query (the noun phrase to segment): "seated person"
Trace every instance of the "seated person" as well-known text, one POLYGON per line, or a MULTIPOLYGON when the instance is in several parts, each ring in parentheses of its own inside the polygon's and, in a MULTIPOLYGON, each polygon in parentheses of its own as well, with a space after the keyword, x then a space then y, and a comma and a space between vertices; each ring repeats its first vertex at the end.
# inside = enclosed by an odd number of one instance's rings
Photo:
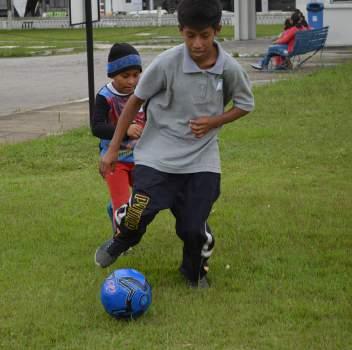
POLYGON ((304 15, 299 9, 295 9, 295 10, 291 16, 291 19, 293 15, 296 14, 299 16, 299 21, 301 24, 305 29, 310 29, 308 30, 312 29, 307 22, 304 15))
MULTIPOLYGON (((275 56, 271 58, 274 63, 274 67, 276 68, 280 67, 284 68, 288 68, 290 62, 289 58, 288 58, 281 56, 275 56)), ((285 32, 293 26, 293 25, 291 17, 290 17, 286 19, 284 23, 284 30, 280 34, 274 41, 273 39, 273 43, 276 43, 276 40, 278 40, 285 35, 285 32)))
POLYGON ((288 53, 292 52, 294 47, 295 41, 295 35, 297 31, 310 29, 305 25, 306 23, 303 14, 298 12, 294 12, 290 19, 292 25, 287 29, 274 41, 274 45, 269 46, 268 50, 266 54, 259 62, 255 64, 251 64, 252 68, 259 70, 263 70, 267 69, 270 61, 272 57, 279 56, 283 58, 275 63, 279 65, 284 63, 286 59, 288 53))

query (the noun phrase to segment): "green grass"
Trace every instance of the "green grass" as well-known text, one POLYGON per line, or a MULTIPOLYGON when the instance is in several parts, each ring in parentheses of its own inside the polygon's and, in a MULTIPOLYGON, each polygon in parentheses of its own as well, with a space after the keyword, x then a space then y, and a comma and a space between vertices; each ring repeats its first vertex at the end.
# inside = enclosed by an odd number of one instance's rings
POLYGON ((174 232, 174 221, 168 212, 161 213, 151 225, 142 241, 129 255, 122 257, 110 269, 102 270, 93 265, 93 254, 97 245, 110 234, 110 226, 105 210, 108 195, 105 185, 97 172, 97 141, 86 128, 22 144, 0 146, 0 210, 1 216, 0 245, 0 348, 9 349, 215 349, 302 350, 321 349, 352 349, 352 278, 352 257, 351 112, 352 63, 306 76, 256 88, 256 111, 244 119, 224 127, 220 139, 223 168, 221 196, 210 219, 217 241, 210 272, 212 287, 207 291, 188 290, 177 271, 181 256, 181 244, 174 232), (99 299, 99 288, 105 277, 115 268, 132 267, 145 273, 153 287, 153 302, 146 315, 134 322, 114 321, 104 312, 99 299))
MULTIPOLYGON (((32 29, 30 30, 0 30, 0 57, 14 57, 44 55, 50 55, 80 52, 85 50, 86 40, 85 33, 85 29, 32 29)), ((96 28, 93 32, 94 40, 95 44, 100 43, 111 44, 115 42, 138 42, 154 40, 159 41, 166 40, 160 37, 168 37, 172 40, 179 40, 180 36, 177 27, 173 26, 165 27, 146 27, 124 28, 96 28), (148 37, 141 34, 150 33, 148 37)), ((277 35, 281 29, 281 25, 257 25, 257 37, 277 35)), ((221 39, 233 39, 234 35, 234 30, 233 26, 224 26, 219 37, 221 39)))

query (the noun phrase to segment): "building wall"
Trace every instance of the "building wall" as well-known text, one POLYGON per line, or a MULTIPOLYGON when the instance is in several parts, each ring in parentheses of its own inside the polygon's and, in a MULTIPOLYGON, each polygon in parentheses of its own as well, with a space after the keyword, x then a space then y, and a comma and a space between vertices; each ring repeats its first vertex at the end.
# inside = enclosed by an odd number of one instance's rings
POLYGON ((138 11, 142 10, 142 0, 112 0, 112 13, 138 11))
MULTIPOLYGON (((327 41, 327 46, 352 46, 352 1, 344 1, 324 0, 320 0, 324 4, 323 21, 323 26, 329 26, 329 33, 327 41)), ((297 8, 301 9, 301 11, 307 14, 306 8, 307 4, 315 1, 305 0, 296 0, 297 4, 297 8)))

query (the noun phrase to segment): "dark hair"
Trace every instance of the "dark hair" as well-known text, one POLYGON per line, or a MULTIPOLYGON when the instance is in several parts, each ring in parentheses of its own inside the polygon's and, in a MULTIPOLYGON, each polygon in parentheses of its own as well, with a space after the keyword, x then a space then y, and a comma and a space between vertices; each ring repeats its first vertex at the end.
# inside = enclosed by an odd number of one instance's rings
POLYGON ((303 24, 301 23, 302 17, 301 19, 301 14, 298 12, 294 12, 291 16, 292 23, 295 27, 299 28, 303 27, 303 24))
POLYGON ((221 4, 219 0, 182 0, 179 4, 177 8, 177 13, 179 25, 180 29, 183 29, 185 26, 198 29, 203 29, 209 27, 213 27, 214 29, 218 29, 221 19, 222 12, 222 8, 221 4))
POLYGON ((284 30, 286 30, 292 27, 293 26, 291 18, 287 18, 284 23, 284 30))
POLYGON ((299 28, 304 27, 309 27, 309 26, 306 20, 304 15, 299 9, 295 9, 292 15, 291 14, 291 19, 293 23, 293 25, 299 28))
POLYGON ((299 9, 297 7, 294 11, 294 13, 297 13, 303 15, 302 11, 299 9))

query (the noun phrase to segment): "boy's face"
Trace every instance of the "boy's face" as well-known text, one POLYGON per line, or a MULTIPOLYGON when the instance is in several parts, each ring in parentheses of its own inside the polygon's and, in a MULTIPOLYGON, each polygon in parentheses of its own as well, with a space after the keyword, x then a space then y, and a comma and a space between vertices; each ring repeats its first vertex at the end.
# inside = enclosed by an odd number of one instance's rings
POLYGON ((125 94, 129 94, 133 93, 136 86, 138 82, 140 74, 140 71, 137 69, 131 69, 122 72, 118 74, 112 78, 115 89, 119 92, 125 94))
POLYGON ((212 27, 208 27, 204 29, 197 29, 185 26, 186 27, 181 28, 180 32, 183 37, 185 44, 187 47, 191 57, 196 63, 200 62, 205 61, 213 55, 216 50, 214 46, 214 39, 221 29, 220 25, 217 30, 212 27))

